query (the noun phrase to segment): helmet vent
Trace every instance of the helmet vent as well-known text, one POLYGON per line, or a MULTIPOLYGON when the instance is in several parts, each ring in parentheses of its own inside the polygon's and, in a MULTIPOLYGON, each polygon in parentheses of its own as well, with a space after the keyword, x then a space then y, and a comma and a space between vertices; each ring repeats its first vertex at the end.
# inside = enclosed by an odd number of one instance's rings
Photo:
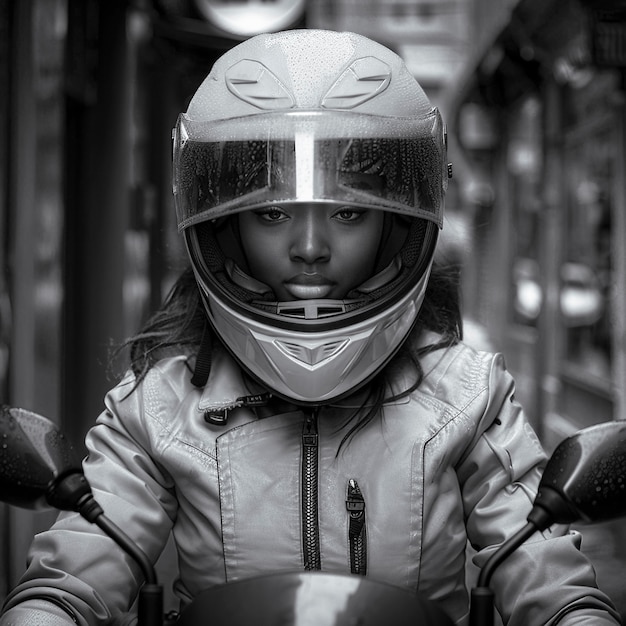
POLYGON ((314 346, 307 346, 290 342, 276 341, 275 344, 284 354, 310 366, 314 366, 338 354, 349 343, 349 339, 342 339, 314 346))
POLYGON ((321 103, 322 108, 333 109, 352 109, 383 92, 389 85, 391 78, 391 67, 382 60, 370 56, 355 60, 342 74, 325 95, 321 103))
POLYGON ((229 91, 242 100, 258 108, 265 110, 288 109, 294 107, 294 99, 275 74, 259 61, 247 59, 243 59, 232 66, 226 71, 225 78, 229 91))
POLYGON ((329 300, 301 300, 303 301, 285 302, 277 302, 277 313, 294 317, 305 319, 318 319, 335 315, 346 312, 346 307, 343 301, 329 300))

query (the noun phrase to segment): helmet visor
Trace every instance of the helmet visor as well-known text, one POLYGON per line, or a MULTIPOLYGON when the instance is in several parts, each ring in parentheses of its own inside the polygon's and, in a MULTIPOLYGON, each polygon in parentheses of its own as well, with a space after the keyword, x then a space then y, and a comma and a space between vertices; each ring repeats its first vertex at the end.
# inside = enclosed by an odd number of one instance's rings
POLYGON ((333 112, 283 112, 236 118, 215 122, 194 122, 182 113, 174 131, 174 192, 179 230, 203 221, 215 219, 244 210, 288 202, 328 202, 380 209, 429 220, 441 227, 446 177, 444 171, 446 161, 443 125, 438 110, 423 118, 386 118, 362 114, 333 112))

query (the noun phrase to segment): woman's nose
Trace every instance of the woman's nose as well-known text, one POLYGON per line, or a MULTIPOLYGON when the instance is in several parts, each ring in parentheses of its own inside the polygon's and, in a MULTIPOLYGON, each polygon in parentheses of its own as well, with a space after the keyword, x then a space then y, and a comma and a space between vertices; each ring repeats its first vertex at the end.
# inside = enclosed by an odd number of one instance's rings
POLYGON ((325 226, 325 219, 320 215, 321 211, 309 210, 300 219, 296 229, 294 229, 294 237, 290 252, 292 260, 309 264, 317 263, 329 260, 331 251, 325 226))

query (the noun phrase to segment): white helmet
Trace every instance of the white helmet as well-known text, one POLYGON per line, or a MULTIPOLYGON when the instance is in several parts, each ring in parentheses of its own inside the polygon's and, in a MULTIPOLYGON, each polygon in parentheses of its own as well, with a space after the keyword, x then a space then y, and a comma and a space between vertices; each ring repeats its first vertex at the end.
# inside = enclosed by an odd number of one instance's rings
POLYGON ((357 34, 315 30, 297 30, 256 36, 227 51, 217 62, 192 99, 186 113, 180 115, 174 133, 174 193, 179 229, 183 232, 191 262, 212 327, 242 367, 274 393, 298 404, 328 403, 355 390, 379 372, 399 348, 413 327, 423 300, 443 213, 443 201, 448 178, 444 127, 441 118, 399 56, 380 44, 357 34), (352 206, 385 211, 383 232, 374 275, 340 300, 300 300, 280 303, 269 287, 255 279, 242 253, 235 214, 283 203, 352 206))

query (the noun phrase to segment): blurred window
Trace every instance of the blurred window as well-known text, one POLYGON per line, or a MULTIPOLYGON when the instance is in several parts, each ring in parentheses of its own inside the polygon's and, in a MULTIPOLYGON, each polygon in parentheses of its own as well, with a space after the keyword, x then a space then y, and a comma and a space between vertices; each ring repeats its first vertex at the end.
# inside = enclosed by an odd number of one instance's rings
POLYGON ((578 132, 570 132, 566 142, 564 175, 566 180, 567 222, 564 226, 564 264, 561 269, 561 314, 566 330, 565 353, 566 365, 578 372, 580 378, 604 386, 611 380, 611 325, 610 292, 612 282, 611 233, 612 190, 616 175, 616 145, 613 128, 608 117, 604 118, 600 109, 596 114, 582 121, 578 132))
POLYGON ((34 272, 35 350, 35 393, 39 396, 33 402, 47 417, 56 417, 60 401, 61 338, 62 276, 63 199, 62 182, 64 119, 63 78, 63 55, 67 25, 66 0, 35 1, 33 13, 34 45, 33 83, 35 98, 35 115, 34 212, 33 253, 35 260, 34 272))
POLYGON ((535 325, 541 308, 541 289, 539 263, 538 264, 540 239, 538 229, 540 224, 542 169, 542 141, 541 126, 542 106, 538 96, 530 95, 523 99, 511 114, 510 123, 510 138, 507 159, 507 165, 510 176, 512 211, 513 224, 511 229, 513 252, 512 282, 513 286, 513 321, 519 324, 535 325))
MULTIPOLYGON (((9 348, 11 324, 11 312, 8 288, 6 264, 7 260, 7 250, 6 245, 8 221, 7 216, 7 180, 8 146, 6 140, 0 140, 0 401, 7 402, 8 392, 8 378, 9 348)), ((7 94, 9 89, 9 78, 10 74, 9 57, 9 7, 7 2, 1 2, 0 7, 0 93, 7 94)), ((9 129, 8 97, 0 97, 0 137, 6 137, 9 129)), ((0 557, 4 556, 0 549, 0 557)))
MULTIPOLYGON (((64 123, 63 74, 68 0, 33 0, 29 2, 0 2, 0 401, 30 409, 58 421, 60 405, 62 278, 64 123)), ((48 527, 56 514, 51 511, 23 511, 7 505, 0 508, 0 596, 5 595, 23 572, 27 549, 34 534, 48 527)))

